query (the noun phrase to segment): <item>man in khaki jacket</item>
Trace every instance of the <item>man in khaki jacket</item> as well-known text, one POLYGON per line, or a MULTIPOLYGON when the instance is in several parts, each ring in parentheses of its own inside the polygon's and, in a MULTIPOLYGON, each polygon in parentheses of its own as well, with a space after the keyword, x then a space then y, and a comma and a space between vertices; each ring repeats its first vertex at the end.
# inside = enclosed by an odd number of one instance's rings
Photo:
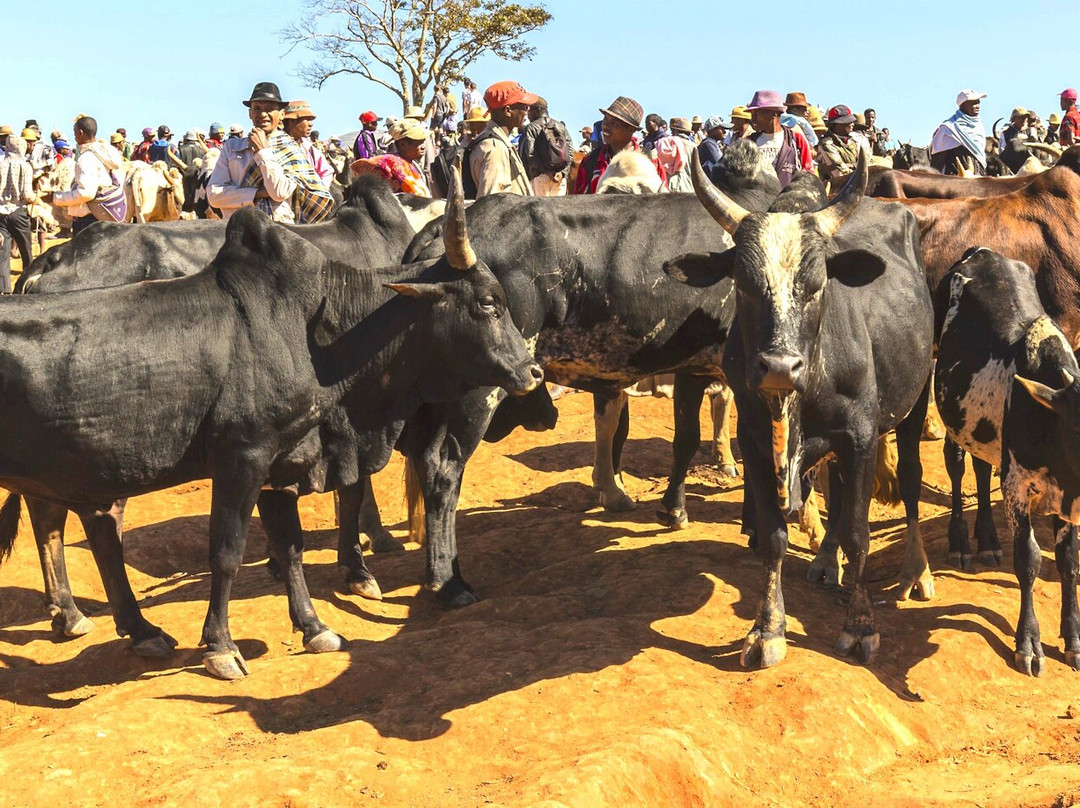
POLYGON ((470 147, 469 166, 476 190, 476 198, 495 193, 510 193, 526 196, 533 195, 531 184, 517 149, 510 141, 510 134, 513 129, 522 127, 529 109, 538 97, 528 92, 517 82, 505 81, 494 84, 484 93, 484 100, 490 111, 491 121, 482 134, 475 139, 470 147))

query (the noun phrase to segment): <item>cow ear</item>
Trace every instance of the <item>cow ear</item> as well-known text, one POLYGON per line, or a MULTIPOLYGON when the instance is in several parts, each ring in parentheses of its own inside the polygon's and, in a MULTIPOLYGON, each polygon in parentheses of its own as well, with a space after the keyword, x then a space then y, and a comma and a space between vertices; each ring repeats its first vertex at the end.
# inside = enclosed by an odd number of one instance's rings
POLYGON ((445 295, 445 291, 440 284, 420 283, 385 283, 385 287, 394 291, 400 295, 416 298, 422 298, 434 301, 442 299, 445 295))
POLYGON ((733 275, 734 267, 734 248, 721 253, 686 253, 664 262, 662 269, 665 273, 676 280, 693 287, 708 287, 722 279, 733 275))
POLYGON ((852 287, 858 287, 868 284, 884 273, 886 267, 883 259, 865 250, 859 249, 853 249, 840 252, 827 258, 826 264, 828 277, 837 280, 847 286, 852 287))
POLYGON ((1067 409, 1066 398, 1067 387, 1057 390, 1038 382, 1026 379, 1018 375, 1014 375, 1015 381, 1025 388, 1030 395, 1036 402, 1060 415, 1064 415, 1067 409))

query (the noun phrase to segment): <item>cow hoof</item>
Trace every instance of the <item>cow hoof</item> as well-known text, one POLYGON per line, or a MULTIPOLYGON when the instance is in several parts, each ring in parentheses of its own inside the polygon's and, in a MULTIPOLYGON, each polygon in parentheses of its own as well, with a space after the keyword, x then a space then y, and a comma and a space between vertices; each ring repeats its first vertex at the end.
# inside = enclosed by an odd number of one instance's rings
POLYGON ((736 479, 740 476, 736 465, 732 464, 725 464, 720 466, 719 471, 721 476, 732 479, 736 479))
POLYGON ((147 658, 161 658, 169 656, 178 645, 177 641, 172 637, 163 631, 132 644, 132 649, 135 654, 147 658))
POLYGON ((203 665, 209 673, 217 678, 230 681, 244 678, 249 672, 245 661, 238 650, 226 650, 224 651, 208 651, 203 654, 203 665))
POLYGON ((750 632, 745 639, 740 658, 740 665, 745 668, 767 668, 775 665, 782 661, 786 655, 786 639, 782 636, 763 637, 760 631, 756 629, 750 632))
POLYGON ((867 664, 879 648, 880 644, 880 635, 875 632, 871 634, 859 636, 846 631, 841 633, 840 638, 835 648, 835 652, 842 657, 852 657, 861 664, 867 664))
POLYGON ((380 601, 384 598, 380 587, 374 577, 370 577, 353 580, 346 579, 346 588, 349 593, 370 600, 380 601))
POLYGON ((326 629, 309 640, 305 640, 304 646, 307 651, 314 653, 323 653, 341 650, 345 642, 343 638, 329 629, 326 629))
POLYGON ((916 577, 905 575, 901 576, 899 584, 898 600, 906 601, 914 596, 916 600, 927 601, 933 600, 934 594, 934 582, 930 570, 926 569, 916 577))
POLYGON ((57 614, 52 621, 53 630, 57 633, 69 638, 74 638, 84 636, 92 631, 95 627, 92 621, 88 618, 82 615, 70 625, 65 622, 63 614, 57 614))
POLYGON ((284 577, 280 565, 277 560, 273 558, 269 558, 266 563, 265 568, 268 574, 274 579, 278 581, 284 581, 284 577))
POLYGON ((402 543, 392 535, 389 531, 384 530, 376 533, 370 536, 370 547, 372 552, 376 554, 404 552, 405 549, 402 543))
POLYGON ((843 574, 842 569, 835 555, 830 553, 823 557, 820 551, 810 564, 807 573, 807 580, 812 583, 820 583, 826 586, 838 587, 842 585, 843 574))
POLYGON ((601 504, 605 511, 614 513, 634 511, 636 505, 635 501, 625 493, 620 492, 619 495, 609 498, 601 493, 601 504))
POLYGON ((656 518, 660 524, 670 529, 677 530, 687 529, 689 526, 689 520, 685 509, 679 508, 668 510, 656 510, 656 518))
POLYGON ((954 568, 962 570, 966 572, 971 572, 974 568, 974 556, 970 553, 962 553, 956 551, 948 553, 948 565, 954 568))
POLYGON ((435 592, 438 601, 444 606, 450 608, 459 608, 475 604, 481 600, 480 596, 463 580, 459 578, 453 578, 435 592))
POLYGON ((1029 655, 1023 654, 1019 651, 1015 653, 1015 663, 1018 670, 1026 675, 1034 677, 1040 677, 1042 670, 1042 663, 1043 659, 1042 655, 1037 653, 1029 655))
POLYGON ((1080 670, 1080 651, 1070 650, 1066 650, 1064 655, 1065 663, 1074 670, 1080 670))
POLYGON ((1003 550, 986 550, 978 552, 978 560, 981 565, 993 567, 999 567, 1003 561, 1003 550))

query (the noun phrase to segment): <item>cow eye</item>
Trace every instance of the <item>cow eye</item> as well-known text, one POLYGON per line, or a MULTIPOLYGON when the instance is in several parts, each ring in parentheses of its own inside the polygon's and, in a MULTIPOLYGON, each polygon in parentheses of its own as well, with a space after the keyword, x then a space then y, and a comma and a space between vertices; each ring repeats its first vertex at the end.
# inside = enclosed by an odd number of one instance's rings
POLYGON ((494 297, 490 295, 482 297, 478 302, 483 313, 498 317, 498 313, 496 301, 494 297))

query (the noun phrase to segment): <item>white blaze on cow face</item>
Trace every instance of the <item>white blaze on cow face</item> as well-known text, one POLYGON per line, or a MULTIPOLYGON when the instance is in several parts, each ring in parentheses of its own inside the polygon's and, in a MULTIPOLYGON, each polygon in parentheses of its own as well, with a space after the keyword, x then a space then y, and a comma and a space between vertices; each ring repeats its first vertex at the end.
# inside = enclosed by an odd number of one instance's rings
POLYGON ((793 214, 778 213, 767 215, 757 236, 757 243, 763 262, 761 268, 766 286, 765 291, 770 300, 778 323, 795 308, 794 290, 796 274, 800 266, 803 252, 802 231, 799 217, 793 214))
POLYGON ((1025 337, 1025 347, 1029 364, 1034 365, 1038 363, 1039 349, 1045 340, 1059 340, 1065 355, 1073 352, 1064 335, 1052 320, 1047 316, 1043 316, 1036 319, 1029 327, 1025 337))

